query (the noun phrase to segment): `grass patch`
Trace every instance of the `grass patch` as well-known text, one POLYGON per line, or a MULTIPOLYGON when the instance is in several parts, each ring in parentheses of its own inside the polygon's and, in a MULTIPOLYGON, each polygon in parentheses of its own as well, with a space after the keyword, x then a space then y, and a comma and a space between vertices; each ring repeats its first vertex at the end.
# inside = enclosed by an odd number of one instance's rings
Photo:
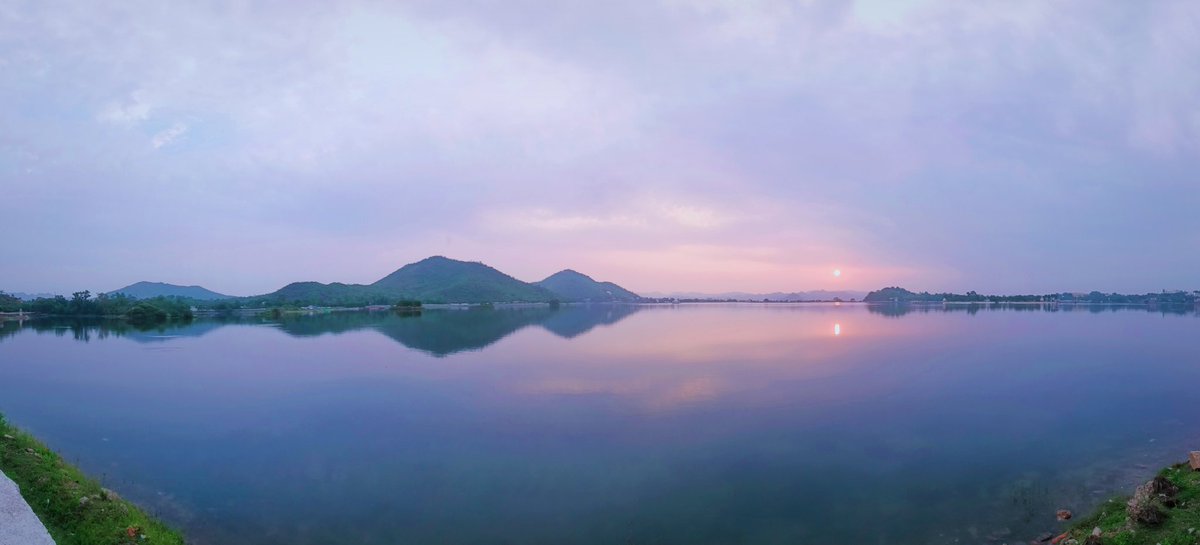
POLYGON ((13 427, 0 414, 0 469, 19 486, 22 495, 47 528, 57 545, 181 545, 185 542, 180 534, 149 516, 137 507, 101 487, 99 483, 89 478, 27 433, 13 427))
POLYGON ((1186 464, 1179 464, 1162 470, 1160 475, 1178 486, 1181 492, 1176 496, 1178 506, 1166 510, 1167 516, 1165 522, 1157 526, 1134 525, 1128 519, 1126 508, 1127 497, 1115 498, 1105 503, 1089 516, 1082 519, 1070 529, 1070 537, 1083 544, 1096 526, 1102 529, 1102 543, 1108 545, 1200 545, 1200 471, 1194 471, 1186 464))

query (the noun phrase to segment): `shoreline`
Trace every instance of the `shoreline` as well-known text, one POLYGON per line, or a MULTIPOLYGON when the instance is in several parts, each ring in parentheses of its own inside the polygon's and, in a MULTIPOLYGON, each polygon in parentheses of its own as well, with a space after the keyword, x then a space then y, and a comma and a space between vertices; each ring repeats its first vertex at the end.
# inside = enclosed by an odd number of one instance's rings
POLYGON ((58 545, 183 545, 185 541, 182 534, 153 517, 134 504, 121 498, 117 492, 105 488, 28 433, 10 424, 0 414, 0 470, 19 487, 20 494, 58 545))
MULTIPOLYGON (((1200 452, 1190 452, 1188 461, 1175 464, 1160 470, 1154 478, 1139 486, 1129 495, 1117 496, 1109 499, 1075 522, 1064 532, 1058 535, 1048 532, 1032 540, 1030 544, 1074 545, 1200 545, 1200 452)), ((1065 511, 1068 519, 1072 518, 1069 511, 1065 511)))

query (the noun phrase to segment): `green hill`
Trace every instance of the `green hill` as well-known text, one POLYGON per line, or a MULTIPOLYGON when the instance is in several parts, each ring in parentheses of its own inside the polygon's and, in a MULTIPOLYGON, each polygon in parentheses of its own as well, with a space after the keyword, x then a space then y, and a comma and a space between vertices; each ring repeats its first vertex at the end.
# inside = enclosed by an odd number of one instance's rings
POLYGON ((358 306, 376 304, 393 304, 400 298, 394 294, 365 285, 337 283, 324 284, 310 281, 292 283, 272 293, 253 299, 266 299, 278 304, 314 305, 325 306, 358 306))
POLYGON ((882 289, 870 292, 863 299, 864 302, 872 303, 883 302, 908 302, 928 299, 933 300, 929 298, 923 299, 920 295, 903 288, 897 287, 887 287, 882 289))
POLYGON ((384 293, 395 294, 399 298, 415 299, 429 303, 443 303, 526 302, 546 302, 556 299, 555 295, 545 288, 523 282, 481 263, 460 261, 440 256, 435 256, 405 266, 369 286, 384 293))
POLYGON ((638 295, 611 282, 598 282, 587 275, 568 269, 559 272, 535 284, 552 292, 562 301, 622 301, 631 302, 639 299, 638 295))
POLYGON ((141 281, 108 293, 113 294, 122 294, 140 299, 146 299, 158 297, 180 297, 201 300, 215 300, 232 298, 230 296, 214 292, 200 286, 182 286, 165 283, 141 281))
POLYGON ((535 284, 523 282, 482 263, 461 261, 439 256, 434 256, 405 266, 369 285, 336 283, 298 282, 290 284, 273 293, 251 298, 271 304, 338 306, 357 306, 375 304, 392 304, 401 299, 411 299, 429 303, 478 303, 574 301, 636 301, 639 296, 611 282, 598 282, 575 271, 565 270, 535 284))

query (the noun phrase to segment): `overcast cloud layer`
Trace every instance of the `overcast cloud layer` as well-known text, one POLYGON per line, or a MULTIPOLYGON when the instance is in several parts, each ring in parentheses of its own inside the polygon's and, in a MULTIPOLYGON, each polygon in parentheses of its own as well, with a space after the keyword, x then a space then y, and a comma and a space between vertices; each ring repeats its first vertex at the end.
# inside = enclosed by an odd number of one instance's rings
POLYGON ((1200 4, 1194 2, 996 1, 706 1, 502 2, 304 3, 53 2, 0 1, 0 192, 6 236, 0 246, 0 289, 11 291, 111 290, 140 279, 195 284, 235 295, 269 292, 293 280, 370 282, 411 261, 435 254, 485 262, 525 280, 536 280, 567 266, 641 291, 760 291, 881 287, 994 292, 1200 289, 1200 4))

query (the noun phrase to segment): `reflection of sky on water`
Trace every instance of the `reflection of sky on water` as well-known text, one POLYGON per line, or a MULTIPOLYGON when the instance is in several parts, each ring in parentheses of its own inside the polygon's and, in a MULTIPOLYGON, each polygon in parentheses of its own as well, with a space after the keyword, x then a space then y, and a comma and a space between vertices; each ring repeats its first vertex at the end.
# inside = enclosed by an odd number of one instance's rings
POLYGON ((596 307, 562 314, 513 310, 462 314, 315 316, 267 324, 206 322, 145 332, 110 325, 0 329, 0 409, 94 473, 192 530, 199 543, 350 542, 715 543, 829 542, 924 543, 983 536, 1007 526, 1019 540, 1054 526, 1052 510, 1064 506, 1081 510, 1138 476, 1135 463, 1155 467, 1176 458, 1197 430, 1176 415, 1188 414, 1200 374, 1192 355, 1196 316, 1132 312, 1015 312, 1011 311, 879 313, 860 306, 699 305, 620 311, 596 307))

